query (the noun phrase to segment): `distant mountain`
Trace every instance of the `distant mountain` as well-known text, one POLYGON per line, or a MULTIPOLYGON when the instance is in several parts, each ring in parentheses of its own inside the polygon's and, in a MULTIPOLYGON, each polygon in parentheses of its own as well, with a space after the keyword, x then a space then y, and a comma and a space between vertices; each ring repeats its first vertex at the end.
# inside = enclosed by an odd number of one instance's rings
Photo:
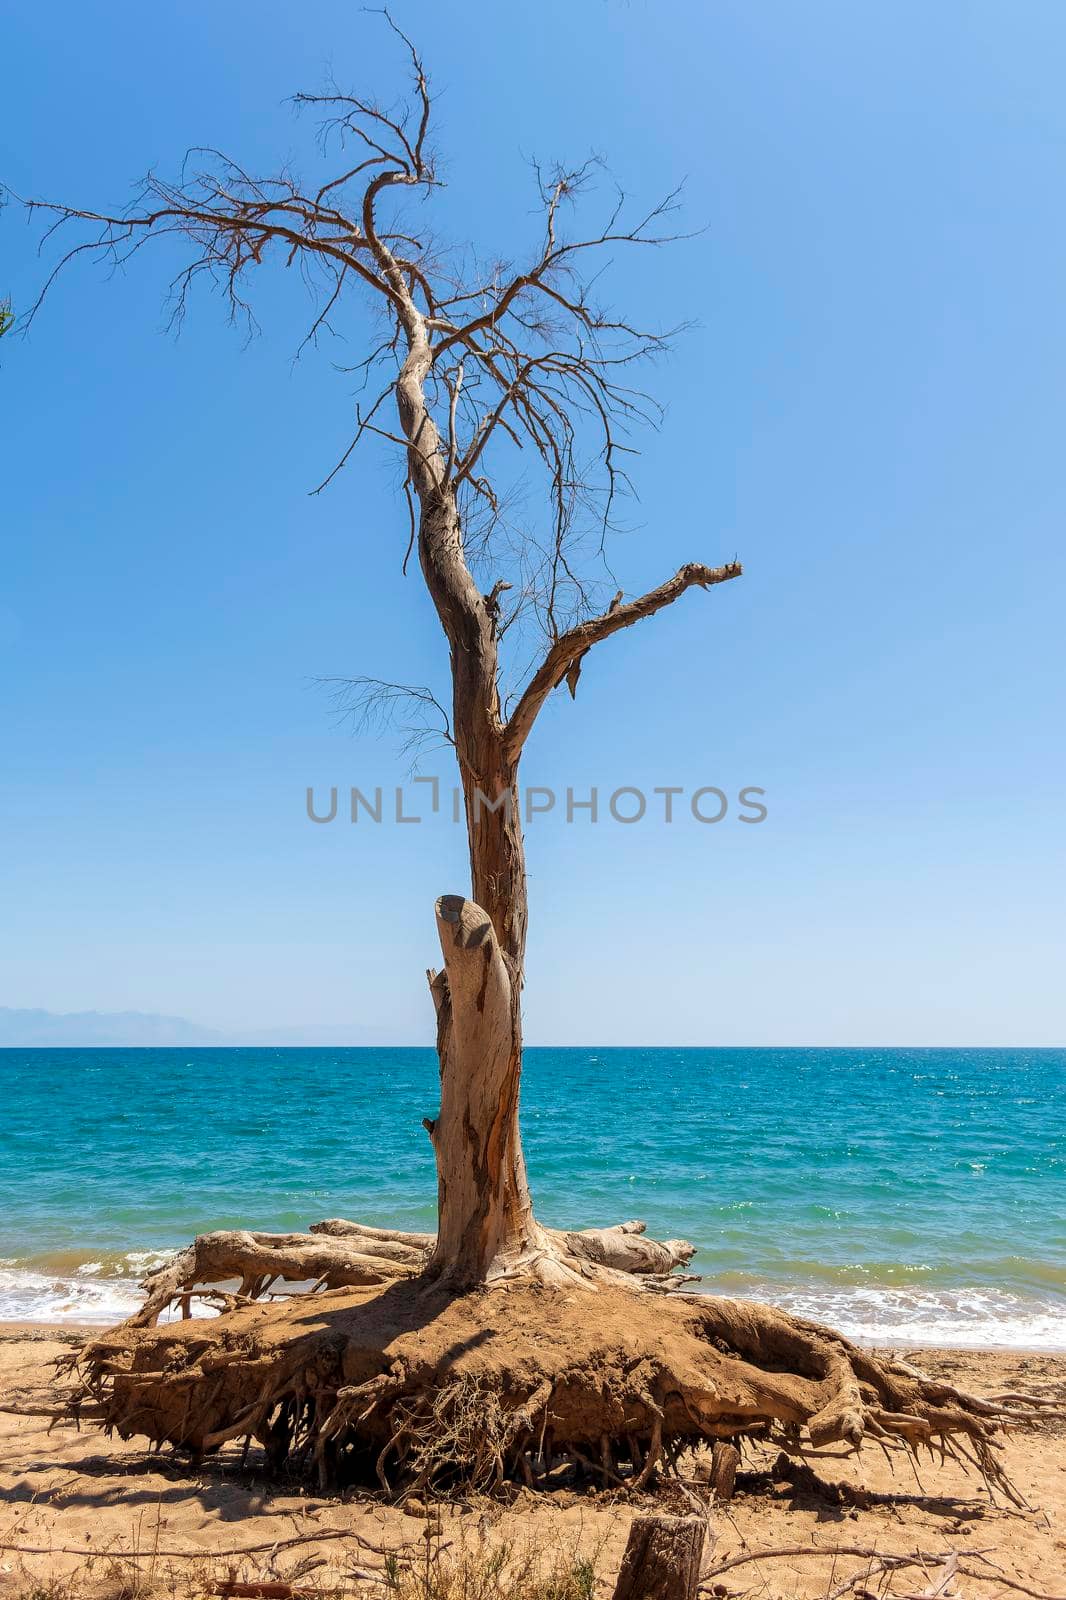
POLYGON ((314 1024, 241 1030, 228 1033, 197 1024, 184 1018, 137 1012, 110 1013, 90 1012, 60 1014, 41 1009, 17 1009, 0 1007, 0 1047, 166 1047, 203 1046, 324 1047, 385 1046, 395 1042, 388 1029, 361 1024, 314 1024))
POLYGON ((40 1009, 16 1009, 0 1007, 0 1047, 187 1046, 221 1044, 227 1042, 224 1034, 181 1018, 132 1011, 119 1013, 88 1012, 59 1014, 40 1009))

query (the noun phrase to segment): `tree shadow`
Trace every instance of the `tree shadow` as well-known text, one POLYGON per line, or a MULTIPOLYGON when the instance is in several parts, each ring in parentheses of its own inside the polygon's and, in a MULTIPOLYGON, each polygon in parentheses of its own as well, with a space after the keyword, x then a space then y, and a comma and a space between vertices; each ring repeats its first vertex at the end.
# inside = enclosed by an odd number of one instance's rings
POLYGON ((31 1505, 60 1514, 67 1510, 83 1508, 135 1510, 143 1506, 174 1507, 194 1502, 220 1522, 238 1524, 256 1515, 280 1515, 358 1501, 370 1502, 374 1497, 348 1491, 320 1496, 309 1494, 306 1479, 297 1472, 270 1472, 263 1449, 256 1447, 246 1454, 240 1446, 226 1446, 217 1454, 198 1463, 179 1453, 167 1455, 141 1450, 128 1450, 114 1456, 94 1456, 81 1459, 42 1459, 23 1469, 22 1475, 0 1490, 0 1509, 31 1505), (63 1474, 61 1482, 42 1481, 63 1474))
POLYGON ((925 1491, 919 1484, 914 1491, 876 1490, 824 1478, 805 1463, 790 1461, 787 1468, 776 1467, 770 1471, 737 1473, 738 1491, 754 1494, 791 1510, 813 1512, 818 1522, 838 1524, 857 1518, 862 1512, 913 1508, 961 1527, 967 1523, 980 1521, 997 1509, 990 1501, 976 1497, 925 1491))

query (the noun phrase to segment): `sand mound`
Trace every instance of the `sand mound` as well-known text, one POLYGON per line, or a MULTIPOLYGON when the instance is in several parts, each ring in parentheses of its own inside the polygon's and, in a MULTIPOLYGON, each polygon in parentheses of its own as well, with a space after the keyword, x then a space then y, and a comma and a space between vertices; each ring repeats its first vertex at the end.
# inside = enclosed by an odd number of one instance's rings
POLYGON ((597 1473, 607 1482, 642 1487, 693 1446, 716 1440, 771 1442, 794 1454, 808 1444, 852 1450, 871 1438, 889 1449, 931 1449, 970 1462, 988 1481, 1003 1483, 996 1436, 1003 1422, 1039 1415, 1040 1402, 1024 1395, 984 1401, 901 1363, 876 1359, 831 1331, 767 1306, 694 1295, 652 1296, 604 1285, 591 1293, 520 1283, 456 1296, 418 1277, 367 1288, 343 1288, 155 1328, 121 1327, 92 1342, 79 1356, 80 1404, 109 1429, 203 1454, 234 1438, 258 1439, 276 1464, 289 1457, 316 1464, 321 1483, 376 1480, 391 1490, 460 1482, 489 1488, 512 1476, 531 1484, 559 1483, 561 1474, 597 1473))

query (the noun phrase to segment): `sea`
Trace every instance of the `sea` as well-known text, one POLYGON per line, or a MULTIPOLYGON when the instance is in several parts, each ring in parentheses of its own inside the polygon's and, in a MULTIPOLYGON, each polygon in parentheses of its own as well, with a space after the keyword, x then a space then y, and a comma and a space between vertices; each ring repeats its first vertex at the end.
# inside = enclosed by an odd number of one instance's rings
MULTIPOLYGON (((524 1139, 537 1212, 547 1224, 579 1228, 641 1218, 658 1238, 689 1238, 705 1292, 766 1300, 876 1344, 1066 1349, 1066 1050, 1009 1049, 544 1048, 525 1051, 522 1114, 524 1139)), ((138 1279, 201 1231, 230 1227, 291 1231, 335 1215, 411 1230, 434 1227, 435 1174, 422 1117, 435 1111, 438 1089, 435 1054, 420 1048, 247 1048, 0 1050, 0 1321, 110 1323, 138 1305, 138 1279)))

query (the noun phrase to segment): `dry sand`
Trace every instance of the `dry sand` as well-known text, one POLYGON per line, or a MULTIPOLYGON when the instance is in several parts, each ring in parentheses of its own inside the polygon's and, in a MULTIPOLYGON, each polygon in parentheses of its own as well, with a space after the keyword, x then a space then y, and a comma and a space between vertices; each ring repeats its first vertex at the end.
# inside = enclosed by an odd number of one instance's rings
MULTIPOLYGON (((0 1414, 0 1595, 129 1596, 139 1593, 131 1575, 139 1572, 151 1594, 205 1595, 225 1577, 277 1580, 354 1595, 384 1593, 359 1578, 382 1570, 380 1550, 424 1546, 427 1531, 455 1549, 480 1539, 541 1540, 594 1555, 600 1594, 609 1595, 634 1509, 640 1509, 606 1493, 530 1495, 523 1490, 510 1508, 482 1501, 471 1507, 416 1513, 388 1507, 368 1496, 325 1499, 290 1481, 271 1482, 234 1446, 199 1468, 87 1431, 49 1426, 46 1419, 0 1414)), ((900 1458, 893 1471, 875 1446, 857 1462, 823 1458, 812 1462, 825 1482, 773 1479, 774 1452, 746 1463, 737 1498, 712 1512, 714 1542, 707 1568, 761 1550, 788 1545, 831 1552, 821 1556, 783 1555, 708 1576, 721 1594, 776 1600, 826 1597, 871 1563, 859 1554, 832 1554, 834 1547, 866 1547, 890 1554, 922 1550, 941 1557, 957 1551, 962 1569, 954 1594, 991 1600, 1025 1591, 1066 1600, 1066 1424, 1051 1422, 1007 1439, 1005 1462, 1030 1511, 992 1505, 978 1480, 924 1458, 915 1472, 900 1458), (965 1575, 982 1569, 993 1582, 965 1575)), ((928 1370, 988 1393, 1066 1379, 1066 1356, 1044 1353, 923 1351, 915 1359, 928 1370)), ((53 1359, 69 1349, 73 1332, 0 1326, 0 1405, 49 1384, 53 1359)), ((942 1571, 932 1559, 927 1567, 870 1578, 869 1594, 919 1595, 942 1571)), ((685 1510, 672 1490, 657 1498, 660 1509, 685 1510)))

